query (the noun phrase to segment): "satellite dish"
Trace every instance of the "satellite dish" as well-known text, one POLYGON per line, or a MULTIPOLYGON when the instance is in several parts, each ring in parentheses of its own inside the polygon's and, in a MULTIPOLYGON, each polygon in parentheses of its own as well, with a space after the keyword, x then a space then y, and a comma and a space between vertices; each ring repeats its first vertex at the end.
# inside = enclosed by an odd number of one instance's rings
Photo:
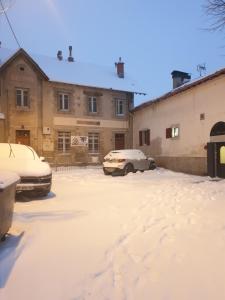
POLYGON ((0 14, 4 13, 10 8, 14 5, 16 0, 0 0, 0 14))
POLYGON ((206 64, 204 63, 200 64, 197 65, 197 70, 199 73, 200 77, 204 74, 206 73, 206 64))

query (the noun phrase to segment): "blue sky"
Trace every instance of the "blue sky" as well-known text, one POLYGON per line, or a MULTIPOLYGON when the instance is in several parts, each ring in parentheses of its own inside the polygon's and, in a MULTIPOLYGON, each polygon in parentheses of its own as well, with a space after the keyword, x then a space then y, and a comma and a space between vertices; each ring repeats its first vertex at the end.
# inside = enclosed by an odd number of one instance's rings
MULTIPOLYGON (((139 96, 135 99, 135 105, 158 96, 172 89, 171 70, 179 70, 191 73, 193 79, 198 77, 196 66, 201 63, 206 63, 207 74, 225 67, 225 48, 224 33, 209 32, 203 29, 210 25, 202 7, 206 0, 191 0, 187 1, 179 0, 161 1, 141 0, 21 0, 12 0, 13 4, 7 12, 22 48, 29 52, 55 56, 59 48, 67 57, 69 44, 73 46, 73 55, 75 60, 95 63, 101 65, 113 65, 120 55, 125 63, 125 71, 137 80, 142 91, 148 92, 147 97, 139 96)), ((4 48, 18 48, 4 18, 1 14, 0 19, 0 39, 4 48)))

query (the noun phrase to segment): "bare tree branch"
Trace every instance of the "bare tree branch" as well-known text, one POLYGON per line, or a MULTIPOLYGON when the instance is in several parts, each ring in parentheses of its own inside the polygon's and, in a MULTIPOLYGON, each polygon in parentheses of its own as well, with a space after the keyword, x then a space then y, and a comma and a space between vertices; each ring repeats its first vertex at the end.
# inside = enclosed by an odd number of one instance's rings
POLYGON ((225 29, 225 0, 207 0, 206 6, 205 4, 204 7, 206 13, 211 19, 211 24, 209 30, 216 31, 221 31, 225 29))

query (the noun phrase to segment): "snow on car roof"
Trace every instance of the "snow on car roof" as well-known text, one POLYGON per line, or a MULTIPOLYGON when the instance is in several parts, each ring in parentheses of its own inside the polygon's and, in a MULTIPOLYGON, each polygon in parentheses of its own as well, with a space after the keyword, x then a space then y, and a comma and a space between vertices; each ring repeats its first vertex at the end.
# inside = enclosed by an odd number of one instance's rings
POLYGON ((31 147, 24 145, 18 144, 4 143, 0 143, 0 159, 12 158, 13 159, 18 159, 35 160, 39 160, 39 158, 35 151, 31 147))
MULTIPOLYGON (((50 81, 67 83, 70 84, 75 84, 85 86, 123 91, 138 93, 144 93, 141 89, 133 79, 126 72, 124 78, 119 78, 116 73, 116 69, 114 65, 108 67, 95 65, 95 64, 79 62, 80 61, 69 62, 65 59, 60 61, 57 57, 50 57, 42 55, 35 55, 28 53, 28 54, 38 65, 41 69, 48 77, 50 81)), ((7 62, 18 50, 11 50, 4 48, 0 48, 0 66, 7 62)))
POLYGON ((145 158, 145 157, 144 153, 140 150, 136 149, 123 149, 121 150, 113 150, 108 153, 105 157, 105 159, 113 158, 128 159, 134 159, 138 157, 141 158, 145 158))

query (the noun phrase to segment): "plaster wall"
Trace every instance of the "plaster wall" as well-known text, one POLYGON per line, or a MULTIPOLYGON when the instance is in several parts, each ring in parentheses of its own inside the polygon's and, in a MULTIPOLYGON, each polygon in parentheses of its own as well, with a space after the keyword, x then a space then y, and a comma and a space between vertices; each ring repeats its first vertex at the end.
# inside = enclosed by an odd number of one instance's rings
POLYGON ((155 157, 161 166, 166 166, 170 165, 170 168, 182 171, 187 171, 191 173, 202 174, 206 173, 206 160, 207 152, 205 149, 206 144, 210 141, 210 131, 214 124, 220 121, 225 121, 225 76, 220 76, 166 99, 153 103, 147 107, 134 112, 133 138, 134 142, 134 148, 140 148, 148 155, 155 157), (139 131, 147 128, 151 130, 151 145, 139 147, 139 131), (179 126, 179 137, 166 139, 166 128, 179 126), (196 160, 200 162, 198 167, 194 167, 196 160), (201 119, 204 114, 204 120, 201 119))

